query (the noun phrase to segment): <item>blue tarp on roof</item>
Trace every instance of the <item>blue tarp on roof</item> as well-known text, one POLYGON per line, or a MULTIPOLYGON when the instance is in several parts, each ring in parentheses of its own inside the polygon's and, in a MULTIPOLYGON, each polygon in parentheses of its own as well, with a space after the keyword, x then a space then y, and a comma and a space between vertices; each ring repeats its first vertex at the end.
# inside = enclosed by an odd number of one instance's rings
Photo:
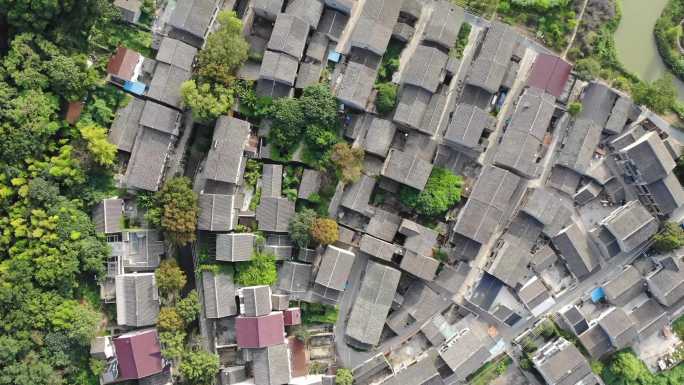
POLYGON ((145 91, 146 87, 144 83, 138 82, 126 81, 123 87, 125 91, 138 95, 142 95, 145 91))
POLYGON ((598 287, 591 292, 591 298, 592 302, 598 302, 604 299, 605 297, 605 293, 603 288, 599 287, 598 287))
POLYGON ((330 51, 328 55, 328 60, 337 63, 340 61, 341 55, 340 53, 334 51, 330 51))

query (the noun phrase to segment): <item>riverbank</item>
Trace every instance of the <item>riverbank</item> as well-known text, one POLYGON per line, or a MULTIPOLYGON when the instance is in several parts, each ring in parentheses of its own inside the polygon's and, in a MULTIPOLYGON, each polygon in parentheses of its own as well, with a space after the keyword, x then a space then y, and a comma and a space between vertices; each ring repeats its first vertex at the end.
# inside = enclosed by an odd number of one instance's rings
POLYGON ((653 31, 658 52, 662 60, 670 71, 681 80, 684 80, 684 55, 681 50, 682 28, 682 20, 684 20, 684 0, 668 0, 656 22, 653 31))

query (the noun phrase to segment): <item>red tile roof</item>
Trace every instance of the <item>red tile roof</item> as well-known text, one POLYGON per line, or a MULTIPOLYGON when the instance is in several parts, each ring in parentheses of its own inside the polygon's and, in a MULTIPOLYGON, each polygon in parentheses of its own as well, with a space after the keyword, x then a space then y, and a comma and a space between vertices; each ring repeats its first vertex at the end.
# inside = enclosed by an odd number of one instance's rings
POLYGON ((107 72, 110 74, 126 80, 132 80, 135 68, 139 60, 141 55, 135 51, 129 49, 121 46, 119 46, 107 65, 107 72))
POLYGON ((284 323, 287 326, 299 325, 301 322, 301 312, 300 308, 290 308, 283 311, 284 323))
POLYGON ((72 125, 76 123, 80 117, 85 104, 81 101, 69 102, 67 109, 65 119, 68 123, 72 125))
POLYGON ((236 328, 237 342, 238 346, 242 348, 261 348, 284 343, 284 321, 282 312, 273 312, 268 315, 257 317, 237 316, 235 328, 236 328))
POLYGON ((572 67, 570 64, 559 57, 552 55, 540 53, 537 57, 531 71, 528 81, 527 86, 539 88, 556 97, 560 97, 569 78, 572 67))
POLYGON ((119 376, 117 380, 139 379, 161 372, 163 370, 160 346, 156 329, 147 329, 149 330, 138 331, 125 334, 114 339, 114 343, 119 369, 119 376))

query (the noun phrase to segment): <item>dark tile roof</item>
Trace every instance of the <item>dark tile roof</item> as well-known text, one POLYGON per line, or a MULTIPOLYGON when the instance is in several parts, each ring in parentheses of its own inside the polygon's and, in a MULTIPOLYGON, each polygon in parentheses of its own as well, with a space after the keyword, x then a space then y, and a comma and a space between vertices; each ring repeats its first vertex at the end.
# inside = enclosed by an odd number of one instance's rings
POLYGON ((262 169, 262 179, 261 191, 262 197, 281 197, 282 190, 283 168, 281 164, 263 164, 262 169))
POLYGON ((125 183, 128 187, 151 191, 157 191, 162 177, 169 151, 175 139, 172 135, 166 134, 153 129, 143 128, 137 136, 126 171, 125 178, 125 183))
POLYGON ((370 235, 388 242, 391 242, 394 238, 399 228, 401 221, 401 217, 391 212, 376 208, 374 213, 371 217, 369 222, 366 228, 366 232, 370 235))
POLYGON ((451 293, 456 294, 461 288, 465 281, 470 270, 470 266, 466 263, 458 263, 456 266, 444 265, 442 269, 438 274, 434 281, 434 284, 451 293))
POLYGON ((664 308, 654 299, 648 299, 633 309, 629 316, 634 322, 636 328, 639 334, 640 339, 644 339, 661 331, 669 322, 668 315, 664 308))
POLYGON ((236 195, 212 194, 199 194, 199 208, 200 210, 197 223, 198 230, 213 231, 230 231, 234 229, 237 223, 238 216, 236 210, 236 195))
POLYGON ((599 325, 607 334, 613 346, 618 350, 631 346, 636 340, 637 336, 637 332, 633 322, 622 308, 614 308, 598 321, 599 325))
POLYGON ((228 234, 218 234, 216 237, 216 259, 220 261, 234 262, 247 261, 251 260, 254 251, 254 247, 256 242, 256 238, 255 234, 249 233, 232 233, 228 234))
POLYGON ((455 44, 461 27, 465 19, 464 9, 455 5, 448 1, 443 0, 435 3, 434 7, 425 28, 423 40, 438 44, 443 48, 447 50, 451 49, 455 44))
POLYGON ((495 253, 494 259, 491 266, 487 270, 490 274, 498 279, 510 287, 515 289, 520 284, 526 281, 527 267, 531 259, 531 253, 529 249, 522 247, 509 239, 504 238, 502 245, 495 253))
POLYGON ((583 90, 582 103, 583 108, 578 117, 578 119, 587 119, 593 121, 602 129, 608 120, 618 95, 611 89, 602 83, 592 82, 583 90))
POLYGON ((483 365, 491 356, 490 349, 494 347, 495 342, 487 333, 483 324, 472 316, 468 316, 453 326, 457 331, 456 337, 451 341, 441 346, 439 350, 439 355, 459 379, 463 380, 483 365))
POLYGON ((244 148, 247 142, 250 132, 250 123, 236 118, 221 115, 215 124, 211 148, 209 150, 206 162, 203 169, 203 175, 208 179, 227 183, 240 184, 246 161, 243 155, 244 148))
POLYGON ((540 279, 535 277, 523 286, 518 292, 519 297, 528 309, 534 314, 540 314, 542 310, 547 310, 549 306, 555 303, 548 291, 540 279))
POLYGON ((368 262, 363 282, 356 298, 348 320, 345 335, 363 346, 373 347, 378 343, 400 279, 401 273, 396 269, 373 262, 368 262))
POLYGON ((251 286, 242 288, 243 300, 243 315, 250 317, 259 317, 267 315, 271 313, 272 306, 271 297, 271 290, 269 286, 261 285, 263 286, 251 286))
POLYGON ((285 198, 264 197, 257 208, 256 213, 256 217, 260 230, 264 231, 281 232, 287 232, 290 219, 294 216, 295 208, 294 202, 292 202, 285 198))
POLYGON ((134 146, 136 136, 140 128, 139 124, 142 114, 143 109, 146 103, 143 99, 133 98, 127 105, 117 110, 116 115, 110 129, 108 136, 108 141, 116 145, 118 150, 127 152, 131 152, 134 146))
POLYGON ((158 131, 176 136, 179 134, 180 113, 175 110, 157 103, 148 100, 145 103, 140 120, 140 126, 154 129, 158 131))
POLYGON ((275 20, 276 16, 281 12, 283 6, 284 0, 255 0, 250 3, 254 9, 256 13, 263 17, 270 19, 275 20))
POLYGON ((321 186, 322 180, 322 176, 321 172, 315 170, 309 169, 305 169, 303 172, 301 182, 299 186, 298 194, 298 198, 303 199, 308 199, 314 194, 318 194, 321 186))
MULTIPOLYGON (((665 306, 671 306, 684 297, 684 269, 675 265, 675 269, 667 266, 647 278, 649 290, 658 301, 665 306)), ((679 262, 679 266, 681 266, 681 258, 677 257, 675 260, 679 262)))
POLYGON ((644 135, 635 142, 620 150, 619 154, 627 158, 638 171, 640 181, 644 183, 652 183, 667 176, 675 166, 675 162, 662 141, 656 132, 652 131, 644 135))
POLYGON ((256 384, 271 385, 278 385, 288 383, 291 379, 290 356, 287 344, 280 344, 265 348, 253 350, 253 368, 254 380, 256 384))
POLYGON ((384 54, 392 34, 393 28, 398 18, 402 2, 391 0, 368 0, 363 3, 363 7, 349 39, 351 47, 366 49, 380 56, 384 54))
POLYGON ((315 84, 319 83, 324 66, 320 63, 314 62, 304 62, 300 64, 295 85, 296 88, 302 89, 315 84))
POLYGON ((339 291, 343 291, 353 263, 356 256, 352 252, 329 245, 324 252, 320 266, 315 279, 315 283, 319 284, 325 287, 339 291))
POLYGON ((542 154, 541 150, 546 132, 549 127, 555 107, 555 102, 552 96, 534 88, 528 88, 519 100, 510 121, 503 134, 496 155, 495 164, 511 170, 524 177, 531 178, 539 176, 541 170, 538 161, 542 154))
POLYGON ((459 104, 454 111, 453 116, 449 124, 446 132, 444 138, 447 144, 458 147, 461 146, 471 149, 475 148, 479 145, 480 139, 485 130, 492 130, 495 120, 490 114, 475 106, 464 104, 459 104))
POLYGON ((182 99, 180 93, 182 83, 191 78, 191 72, 182 68, 163 63, 157 63, 153 77, 146 95, 149 98, 177 108, 181 106, 182 99))
POLYGON ((288 293, 305 293, 310 287, 312 279, 312 265, 309 264, 285 261, 280 268, 278 272, 278 278, 277 287, 278 289, 288 293))
POLYGON ((396 127, 391 121, 375 117, 369 117, 368 122, 368 128, 363 143, 363 147, 367 152, 385 158, 388 152, 396 131, 396 127))
POLYGON ((419 154, 410 153, 396 149, 391 149, 380 174, 387 178, 414 188, 420 190, 424 188, 432 171, 433 164, 421 158, 419 154))
POLYGON ((314 32, 309 40, 306 50, 305 56, 309 58, 322 63, 327 61, 329 39, 324 33, 318 32, 314 32))
POLYGON ((476 182, 465 206, 459 214, 454 232, 472 240, 481 245, 487 243, 507 212, 511 199, 521 180, 519 177, 505 170, 492 166, 483 169, 476 182))
POLYGON ((407 85, 403 87, 398 99, 393 118, 393 121, 401 125, 416 129, 420 127, 427 109, 432 95, 430 92, 418 87, 411 85, 407 85))
POLYGON ((160 306, 159 297, 155 281, 154 273, 136 273, 132 274, 124 274, 115 276, 116 296, 116 302, 117 324, 135 327, 140 327, 154 325, 157 321, 160 306))
POLYGON ((221 318, 238 314, 238 307, 235 298, 235 288, 232 275, 223 273, 215 274, 209 271, 202 272, 202 283, 204 294, 204 304, 205 314, 207 318, 221 318))
POLYGON ((556 235, 569 223, 572 213, 572 208, 568 206, 562 198, 551 189, 541 188, 537 188, 532 190, 521 210, 532 217, 544 226, 544 232, 547 236, 552 237, 556 235))
POLYGON ((565 261, 571 273, 580 280, 600 267, 598 257, 592 251, 589 244, 587 235, 583 232, 577 224, 573 223, 564 229, 556 236, 552 240, 553 244, 565 261))
POLYGON ((286 13, 280 13, 277 17, 267 48, 272 51, 280 52, 288 54, 297 59, 300 60, 302 57, 308 36, 309 30, 309 24, 300 18, 286 13))
POLYGON ((259 75, 260 79, 272 80, 289 86, 294 86, 299 64, 296 58, 283 53, 267 50, 264 54, 261 64, 259 75))
POLYGON ((360 213, 366 215, 370 215, 369 208, 370 208, 369 204, 371 195, 375 187, 376 179, 366 175, 361 175, 360 179, 349 186, 344 191, 340 205, 346 208, 360 213))
POLYGON ((215 11, 217 10, 217 5, 215 0, 184 0, 177 3, 172 13, 168 23, 173 27, 191 34, 202 39, 206 34, 215 11))
POLYGON ((511 58, 515 44, 518 38, 516 34, 511 27, 503 23, 494 21, 491 25, 486 35, 478 56, 473 63, 466 80, 467 84, 481 88, 491 93, 497 93, 503 80, 511 58))
POLYGON ((547 343, 533 355, 533 361, 537 369, 548 384, 561 385, 592 384, 590 385, 599 384, 588 362, 576 347, 571 343, 566 340, 561 338, 561 339, 547 343))
POLYGON ((317 31, 324 34, 333 41, 337 41, 340 37, 348 21, 349 17, 347 14, 326 7, 320 20, 317 31))
POLYGON ((369 98, 372 91, 376 76, 376 71, 360 63, 353 62, 349 62, 343 74, 341 82, 336 89, 336 95, 339 100, 346 105, 361 110, 365 110, 369 98))
POLYGON ((601 327, 597 324, 578 336, 580 341, 592 358, 597 359, 601 358, 613 350, 609 337, 601 327))
MULTIPOLYGON (((440 92, 433 95, 432 96, 424 114, 423 115, 422 121, 417 130, 431 136, 437 133, 442 133, 447 125, 448 121, 448 111, 444 114, 444 118, 442 115, 447 105, 448 100, 446 95, 440 92)), ((450 105, 448 109, 452 109, 450 105)))
POLYGON ((630 98, 625 96, 620 96, 613 107, 609 118, 604 129, 608 134, 620 134, 624 129, 634 104, 630 98))
POLYGON ((380 259, 387 261, 391 261, 393 256, 397 250, 397 247, 391 243, 384 241, 367 234, 364 234, 361 238, 359 245, 360 250, 365 253, 380 259))
POLYGON ((543 53, 540 53, 536 58, 527 81, 528 86, 538 88, 558 98, 562 95, 566 84, 569 78, 572 67, 569 63, 557 56, 543 53))
POLYGON ((102 200, 93 211, 93 221, 96 231, 107 234, 120 232, 122 229, 122 220, 124 208, 124 200, 117 198, 110 198, 102 200))
POLYGON ((582 174, 586 173, 590 165, 594 153, 599 143, 601 136, 601 126, 592 120, 588 119, 579 119, 574 122, 563 140, 563 145, 556 160, 556 164, 563 166, 582 174))
POLYGON ((321 0, 293 0, 288 2, 285 13, 298 17, 307 23, 308 23, 311 28, 316 29, 322 14, 324 6, 321 0))
POLYGON ((434 279, 440 264, 438 260, 428 256, 419 254, 413 251, 406 251, 401 261, 400 266, 401 269, 417 277, 427 281, 431 281, 434 279))
POLYGON ((408 84, 420 87, 432 93, 436 92, 437 88, 441 82, 448 57, 447 54, 434 47, 420 45, 417 46, 406 67, 402 72, 402 82, 408 84))
POLYGON ((175 66, 191 72, 194 59, 198 52, 197 48, 191 46, 179 40, 173 39, 165 36, 162 40, 156 56, 157 61, 175 66))
POLYGON ((645 242, 653 236, 658 230, 659 225, 657 221, 640 202, 635 200, 630 202, 614 211, 607 217, 601 221, 601 225, 612 234, 615 238, 622 251, 629 252, 645 242))
POLYGON ((674 173, 670 173, 667 177, 647 185, 648 189, 658 206, 658 210, 662 213, 667 215, 672 213, 680 206, 684 205, 684 189, 674 173))

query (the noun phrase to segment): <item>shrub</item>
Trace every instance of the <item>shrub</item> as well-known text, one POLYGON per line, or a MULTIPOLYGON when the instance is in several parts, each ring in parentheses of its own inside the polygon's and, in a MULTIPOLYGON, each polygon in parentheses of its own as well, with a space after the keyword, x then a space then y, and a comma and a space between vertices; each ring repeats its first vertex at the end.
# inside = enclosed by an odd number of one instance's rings
POLYGON ((197 351, 195 352, 188 352, 183 355, 183 359, 179 367, 180 372, 189 384, 196 385, 214 385, 219 369, 219 358, 216 354, 204 351, 197 351))
POLYGON ((251 261, 247 262, 241 262, 236 264, 235 281, 242 286, 272 285, 277 279, 277 272, 275 258, 273 255, 262 253, 255 253, 251 261))
POLYGON ((167 181, 164 185, 161 190, 154 194, 154 207, 149 210, 147 214, 148 220, 156 226, 160 227, 171 241, 180 246, 182 246, 195 240, 196 235, 197 217, 199 212, 197 195, 192 189, 191 181, 185 177, 174 177, 167 181))
POLYGON ((582 105, 580 102, 576 101, 570 104, 568 108, 568 112, 571 116, 576 117, 582 110, 582 105))
POLYGON ((317 218, 314 223, 313 227, 311 229, 311 236, 318 244, 325 245, 331 244, 337 241, 339 237, 339 232, 337 223, 335 220, 328 218, 317 218))
POLYGON ((186 275, 179 267, 174 259, 165 259, 160 264, 155 273, 156 282, 158 289, 163 296, 174 295, 178 293, 186 284, 186 275))
POLYGON ((376 86, 377 91, 377 95, 375 101, 375 105, 378 112, 383 115, 388 113, 392 111, 396 105, 397 93, 397 85, 390 83, 381 83, 376 86))
POLYGON ((659 252, 668 252, 684 246, 684 230, 677 223, 667 222, 664 227, 664 229, 661 233, 657 234, 653 237, 654 242, 653 247, 659 252))
POLYGON ((187 324, 189 324, 196 320, 200 313, 201 307, 198 294, 196 290, 192 290, 186 297, 180 300, 176 306, 176 310, 178 314, 183 320, 187 324))
POLYGON ((335 144, 332 149, 331 159, 337 169, 337 177, 344 183, 352 183, 356 181, 360 178, 363 166, 364 152, 361 148, 352 148, 345 142, 340 142, 342 143, 335 144))
POLYGON ((316 220, 317 216, 316 212, 310 209, 306 208, 298 212, 297 212, 290 222, 288 230, 290 234, 290 237, 299 248, 307 248, 311 240, 311 230, 316 220))
POLYGON ((461 199, 461 191, 463 183, 462 178, 443 168, 435 167, 432 172, 423 190, 419 191, 413 188, 403 185, 398 195, 400 200, 404 205, 413 209, 419 214, 432 217, 438 216, 443 214, 461 199))
POLYGON ((158 320, 157 325, 160 331, 169 331, 174 332, 183 330, 185 325, 183 320, 174 307, 162 307, 159 312, 158 320))
POLYGON ((341 368, 337 370, 336 375, 335 381, 336 385, 352 385, 353 383, 353 378, 352 374, 350 370, 345 368, 341 368))

